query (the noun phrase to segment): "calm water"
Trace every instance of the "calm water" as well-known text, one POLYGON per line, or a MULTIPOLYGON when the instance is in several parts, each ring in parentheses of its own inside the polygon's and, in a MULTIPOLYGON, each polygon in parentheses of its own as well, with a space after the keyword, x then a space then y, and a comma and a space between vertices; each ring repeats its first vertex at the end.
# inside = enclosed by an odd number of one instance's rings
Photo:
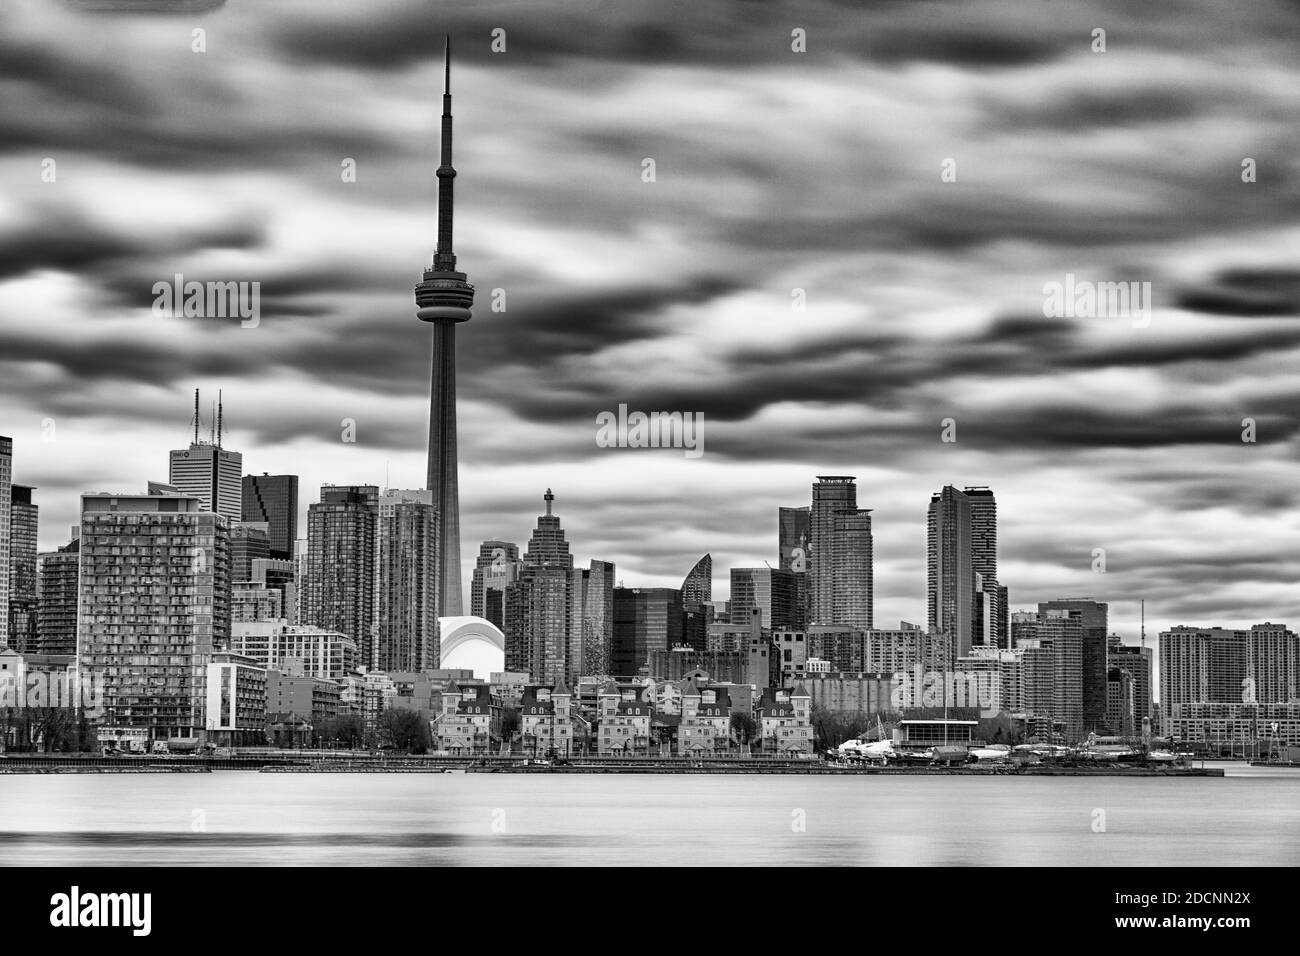
POLYGON ((151 865, 488 864, 535 865, 658 863, 933 865, 1295 865, 1300 863, 1300 772, 1227 765, 1229 776, 1219 779, 875 777, 394 774, 266 774, 224 771, 207 775, 0 775, 0 864, 151 865), (1105 810, 1106 833, 1093 833, 1094 809, 1105 810), (802 814, 804 833, 792 828, 802 814))

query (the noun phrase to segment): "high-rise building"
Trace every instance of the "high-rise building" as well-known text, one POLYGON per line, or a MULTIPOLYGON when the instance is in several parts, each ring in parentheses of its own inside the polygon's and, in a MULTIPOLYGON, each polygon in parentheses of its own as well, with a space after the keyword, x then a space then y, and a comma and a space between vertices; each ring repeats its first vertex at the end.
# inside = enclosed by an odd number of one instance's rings
POLYGON ((344 634, 313 627, 288 625, 282 620, 246 621, 232 622, 231 648, 233 652, 253 658, 261 666, 289 675, 303 675, 332 680, 343 680, 348 674, 356 671, 360 663, 355 642, 344 634))
POLYGON ((29 653, 37 651, 38 596, 37 573, 38 507, 31 499, 34 488, 25 485, 11 484, 9 576, 8 639, 10 646, 21 652, 29 653))
POLYGON ((1083 629, 1082 667, 1083 717, 1085 732, 1105 733, 1108 724, 1106 716, 1108 685, 1107 649, 1109 632, 1108 619, 1108 604, 1085 599, 1058 599, 1038 604, 1039 615, 1061 615, 1078 619, 1083 629))
POLYGON ((1252 626, 1246 634, 1246 656, 1247 674, 1253 683, 1252 689, 1256 701, 1267 703, 1286 703, 1300 700, 1300 637, 1284 625, 1265 623, 1252 626))
POLYGON ((281 595, 282 616, 292 624, 298 620, 298 597, 299 589, 295 561, 270 558, 268 559, 255 559, 251 562, 250 581, 256 586, 278 591, 281 595))
POLYGON ((809 506, 802 507, 779 507, 778 512, 778 561, 780 569, 804 574, 808 568, 808 562, 811 531, 809 506))
MULTIPOLYGON (((1017 612, 1011 616, 1012 639, 1016 650, 1023 651, 1025 694, 1030 703, 1026 705, 1038 718, 1047 718, 1053 732, 1068 742, 1076 742, 1084 737, 1084 654, 1085 630, 1082 617, 1059 613, 1017 612)), ((1103 707, 1101 727, 1105 720, 1103 707)))
POLYGON ((1298 698, 1297 676, 1300 671, 1300 637, 1283 625, 1265 623, 1241 630, 1179 626, 1160 634, 1160 667, 1161 711, 1167 717, 1175 717, 1178 705, 1206 703, 1239 704, 1264 704, 1285 703, 1298 698))
POLYGON ((805 533, 805 518, 800 509, 780 509, 780 524, 782 567, 788 565, 795 578, 796 592, 805 583, 798 575, 806 573, 806 597, 801 598, 808 610, 801 616, 809 623, 867 628, 873 625, 873 551, 870 510, 857 508, 855 479, 850 476, 819 476, 813 487, 812 505, 806 517, 806 545, 799 544, 805 533))
POLYGON ((705 554, 696 563, 683 581, 681 588, 682 599, 684 607, 698 609, 704 605, 712 602, 712 560, 710 554, 705 554))
POLYGON ((10 509, 12 474, 12 438, 0 436, 0 612, 0 649, 9 645, 9 617, 8 612, 10 592, 11 507, 10 509))
POLYGON ((1177 705, 1184 703, 1207 702, 1225 703, 1241 701, 1247 675, 1245 641, 1245 632, 1218 628, 1202 628, 1178 626, 1159 635, 1161 709, 1167 714, 1177 705))
POLYGON ((144 729, 155 739, 201 737, 206 729, 206 673, 214 651, 230 639, 229 533, 226 518, 207 510, 196 496, 163 492, 146 495, 88 494, 81 497, 81 520, 77 668, 82 675, 102 682, 102 722, 110 727, 144 729))
POLYGON ((504 603, 506 670, 527 671, 533 681, 553 684, 563 680, 569 669, 568 654, 571 639, 569 590, 573 559, 558 516, 553 513, 554 495, 548 487, 544 497, 545 513, 538 517, 536 526, 523 557, 518 579, 507 586, 504 603))
POLYGON ((37 648, 39 653, 57 655, 75 655, 77 650, 77 629, 80 538, 75 533, 70 543, 53 552, 42 553, 38 557, 38 589, 37 648))
POLYGON ((548 488, 544 496, 545 514, 538 517, 536 527, 524 553, 523 562, 526 568, 554 567, 568 570, 573 568, 573 559, 558 516, 553 514, 554 493, 548 488))
POLYGON ((794 572, 763 567, 759 568, 733 568, 730 572, 730 591, 729 608, 730 622, 734 625, 748 624, 755 608, 759 609, 762 628, 801 629, 805 624, 798 600, 797 578, 794 572))
POLYGON ((708 626, 714 619, 714 606, 712 598, 712 560, 710 554, 705 554, 696 563, 684 579, 681 588, 683 607, 683 623, 682 642, 698 651, 703 651, 707 645, 708 626))
POLYGON ((975 576, 973 600, 972 642, 983 646, 1010 648, 1008 622, 1007 589, 998 582, 998 530, 996 497, 987 486, 968 486, 962 490, 969 505, 971 528, 971 566, 975 576))
MULTIPOLYGON (((868 629, 874 626, 873 540, 870 509, 849 509, 836 514, 830 544, 831 576, 833 584, 833 608, 830 623, 868 629)), ((799 579, 796 574, 794 581, 797 589, 799 579)))
POLYGON ((439 581, 440 605, 444 616, 463 616, 458 485, 455 331, 457 324, 470 320, 474 289, 463 272, 457 271, 453 243, 453 185, 456 172, 452 164, 452 123, 450 81, 450 44, 447 40, 441 133, 441 159, 436 174, 438 181, 438 213, 437 250, 415 291, 418 318, 433 325, 434 337, 430 403, 427 488, 434 492, 434 501, 439 517, 439 581))
POLYGON ((1140 718, 1136 717, 1137 711, 1134 699, 1134 682, 1129 671, 1118 666, 1108 668, 1106 722, 1111 733, 1126 736, 1133 736, 1136 730, 1140 730, 1140 718))
POLYGON ((205 443, 194 443, 187 449, 170 451, 169 483, 182 492, 199 498, 204 508, 212 507, 211 502, 216 501, 217 512, 230 521, 242 520, 242 454, 205 443))
POLYGON ((950 632, 953 638, 954 659, 969 656, 972 648, 979 646, 1010 648, 1006 590, 997 580, 997 505, 993 492, 984 486, 968 487, 962 492, 951 486, 947 486, 932 496, 927 518, 928 613, 929 627, 950 632))
POLYGON ((519 579, 507 587, 504 600, 505 670, 527 672, 534 681, 558 682, 568 669, 567 655, 570 637, 568 593, 572 569, 559 566, 526 566, 519 579))
POLYGON ((437 567, 438 516, 434 507, 432 490, 388 490, 378 500, 377 550, 375 612, 375 667, 385 672, 413 672, 439 667, 437 567))
POLYGON ((969 656, 974 640, 975 582, 972 551, 970 502, 966 495, 952 486, 946 486, 931 498, 927 517, 928 625, 930 629, 948 633, 951 639, 953 659, 969 656))
MULTIPOLYGON (((862 661, 843 662, 832 658, 825 652, 830 649, 820 647, 815 643, 810 646, 809 654, 832 661, 832 670, 850 671, 899 672, 914 675, 918 668, 922 673, 944 670, 951 656, 949 638, 941 633, 927 630, 909 622, 900 622, 898 629, 873 629, 864 632, 865 652, 862 661), (855 666, 837 666, 846 663, 855 666)), ((816 631, 810 628, 810 640, 816 631)))
POLYGON ((209 442, 200 441, 199 392, 196 388, 193 424, 194 428, 193 440, 187 449, 171 450, 169 457, 169 484, 183 494, 197 497, 203 507, 223 516, 229 522, 243 520, 242 499, 242 454, 222 447, 222 405, 218 402, 216 421, 209 442))
POLYGON ((242 481, 242 521, 267 523, 270 546, 269 557, 290 561, 294 555, 294 545, 297 538, 298 494, 298 475, 271 475, 264 473, 260 475, 244 475, 242 481))
POLYGON ((668 651, 682 642, 683 608, 680 590, 668 588, 620 588, 613 589, 613 642, 611 666, 612 676, 621 679, 637 677, 642 667, 648 667, 652 651, 668 651))
POLYGON ((235 521, 230 524, 231 538, 231 582, 249 582, 252 578, 252 561, 270 558, 270 543, 268 525, 264 522, 235 521))
POLYGON ((975 577, 973 599, 975 604, 972 627, 972 644, 992 648, 1010 649, 1008 616, 1009 612, 1008 588, 977 573, 975 577))
POLYGON ((811 527, 809 506, 794 508, 784 507, 778 508, 778 565, 781 570, 792 571, 796 576, 797 599, 802 617, 806 621, 810 619, 810 577, 808 573, 809 564, 811 527))
POLYGON ((1135 724, 1140 731, 1142 718, 1154 718, 1152 703, 1152 690, 1154 685, 1153 656, 1151 647, 1123 644, 1118 635, 1110 635, 1108 639, 1107 653, 1109 667, 1119 667, 1128 674, 1131 680, 1132 700, 1135 724))
POLYGON ((836 584, 832 549, 838 516, 843 512, 857 512, 855 478, 851 476, 818 476, 817 482, 812 486, 812 503, 810 507, 807 564, 809 576, 809 623, 836 624, 836 584))
POLYGON ((283 592, 277 589, 261 586, 253 582, 235 582, 232 587, 231 602, 232 628, 235 624, 251 622, 284 622, 283 604, 283 592))
POLYGON ((471 593, 471 615, 489 620, 499 629, 503 628, 503 596, 507 586, 517 578, 520 558, 518 545, 513 542, 492 539, 481 543, 472 578, 471 593))
POLYGON ((308 543, 307 538, 299 538, 295 543, 292 563, 297 592, 297 599, 290 622, 296 624, 305 624, 306 596, 309 578, 310 567, 308 543))
POLYGON ((993 493, 987 486, 967 486, 961 491, 967 500, 970 514, 971 562, 973 571, 988 581, 998 581, 998 562, 997 503, 993 493))
POLYGON ((569 601, 570 638, 566 666, 566 683, 575 684, 583 675, 608 675, 613 642, 613 595, 615 584, 615 565, 611 562, 592 560, 588 569, 576 569, 570 572, 569 601))
POLYGON ((376 540, 379 488, 373 485, 343 486, 322 486, 319 502, 308 508, 308 539, 305 582, 299 593, 301 623, 345 634, 357 643, 362 663, 373 667, 374 641, 373 637, 376 540))

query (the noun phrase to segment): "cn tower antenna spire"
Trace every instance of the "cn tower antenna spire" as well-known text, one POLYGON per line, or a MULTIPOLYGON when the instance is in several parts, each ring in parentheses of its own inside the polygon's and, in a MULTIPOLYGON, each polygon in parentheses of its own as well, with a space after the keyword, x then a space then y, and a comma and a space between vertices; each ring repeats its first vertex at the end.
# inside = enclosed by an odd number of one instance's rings
POLYGON ((439 185, 437 250, 434 261, 434 270, 455 271, 456 258, 453 251, 453 182, 456 175, 452 157, 453 131, 450 84, 450 39, 449 34, 446 39, 443 105, 441 121, 441 141, 440 164, 436 172, 439 185))

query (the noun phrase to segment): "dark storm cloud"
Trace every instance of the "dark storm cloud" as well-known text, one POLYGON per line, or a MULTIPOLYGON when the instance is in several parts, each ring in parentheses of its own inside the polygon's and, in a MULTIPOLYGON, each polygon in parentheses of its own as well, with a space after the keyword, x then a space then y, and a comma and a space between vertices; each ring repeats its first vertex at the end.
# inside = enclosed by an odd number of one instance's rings
MULTIPOLYGON (((595 11, 520 4, 491 7, 484 12, 455 5, 432 14, 425 5, 413 1, 281 21, 275 35, 279 47, 292 56, 312 62, 344 63, 376 70, 401 70, 441 48, 444 34, 487 37, 494 28, 506 29, 512 62, 567 67, 575 57, 619 62, 741 64, 767 62, 790 53, 792 28, 806 30, 810 49, 892 65, 931 62, 975 70, 991 70, 1037 65, 1070 51, 1088 50, 1089 34, 1081 25, 1095 22, 1096 11, 1110 9, 1122 23, 1142 17, 1116 4, 1050 5, 1041 10, 1026 4, 987 3, 949 4, 919 2, 863 3, 807 2, 794 9, 767 3, 690 2, 686 0, 625 0, 604 3, 595 11)), ((486 43, 463 45, 469 62, 493 58, 486 43)))
POLYGON ((671 285, 592 290, 561 297, 543 294, 534 299, 526 295, 510 298, 505 313, 490 313, 496 330, 475 347, 473 357, 467 356, 471 369, 485 371, 501 363, 516 362, 521 355, 529 357, 529 364, 545 373, 552 362, 561 357, 579 358, 592 355, 607 347, 652 337, 664 330, 663 313, 674 306, 703 305, 738 288, 734 281, 718 277, 682 277, 671 285))
MULTIPOLYGON (((28 44, 4 31, 0 31, 0 82, 26 88, 24 92, 56 85, 60 96, 71 102, 109 108, 142 115, 157 101, 146 85, 107 64, 74 56, 67 50, 54 43, 42 47, 28 44)), ((12 106, 20 106, 23 101, 18 97, 5 97, 12 106)))
MULTIPOLYGON (((128 266, 134 259, 155 261, 167 255, 178 256, 213 249, 255 249, 263 243, 265 235, 260 225, 247 222, 234 222, 206 228, 182 228, 165 235, 140 229, 111 229, 94 222, 78 212, 47 206, 41 207, 21 225, 0 232, 0 281, 43 269, 92 274, 128 266)), ((156 274, 149 284, 158 280, 156 274)))
MULTIPOLYGON (((1241 408, 1230 399, 1211 406, 1181 404, 1174 396, 1154 411, 1135 412, 1091 409, 1085 404, 1056 399, 1026 407, 1017 401, 967 417, 964 396, 979 396, 979 378, 993 370, 1004 377, 1064 374, 1088 369, 1153 368, 1184 363, 1229 365, 1240 359, 1300 347, 1300 329, 1270 328, 1171 341, 1131 336, 1123 345, 1089 346, 1080 335, 1085 322, 1029 316, 1003 316, 981 331, 942 347, 921 347, 904 339, 867 333, 816 345, 758 350, 745 346, 717 356, 723 368, 708 380, 685 386, 655 386, 653 379, 631 388, 625 381, 605 379, 595 367, 589 377, 540 402, 503 395, 499 397, 524 420, 553 422, 590 417, 596 411, 626 401, 632 408, 700 411, 708 421, 744 421, 775 402, 845 403, 863 406, 863 419, 854 427, 806 425, 784 443, 773 442, 770 431, 752 440, 731 433, 710 439, 713 453, 768 459, 790 453, 792 446, 831 440, 896 439, 900 441, 934 432, 934 423, 949 414, 961 415, 964 435, 985 446, 1048 448, 1095 446, 1137 447, 1216 443, 1239 436, 1241 408), (908 423, 884 425, 871 419, 871 408, 906 405, 920 412, 908 423), (941 404, 929 406, 918 397, 924 385, 946 381, 955 385, 941 404)), ((1285 410, 1283 402, 1250 401, 1247 405, 1272 443, 1286 440, 1298 427, 1285 410)))
POLYGON ((1180 309, 1220 316, 1275 317, 1284 316, 1300 318, 1300 270, 1288 269, 1235 269, 1222 272, 1212 284, 1178 290, 1175 302, 1180 309))

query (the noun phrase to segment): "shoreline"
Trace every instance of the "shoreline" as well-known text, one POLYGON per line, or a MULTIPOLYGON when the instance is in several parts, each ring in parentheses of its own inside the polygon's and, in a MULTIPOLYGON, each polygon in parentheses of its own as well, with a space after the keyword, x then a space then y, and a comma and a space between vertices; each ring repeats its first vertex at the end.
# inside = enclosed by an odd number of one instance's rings
POLYGON ((121 774, 210 773, 221 770, 267 773, 316 774, 474 774, 495 773, 518 774, 644 774, 659 775, 692 774, 717 775, 880 776, 1038 777, 1051 776, 1094 777, 1225 777, 1224 768, 1117 765, 1097 766, 1005 766, 973 765, 949 767, 927 766, 873 766, 845 767, 806 761, 689 760, 603 761, 596 759, 562 765, 530 765, 502 758, 484 765, 466 758, 436 758, 432 760, 380 761, 360 757, 335 760, 276 759, 178 761, 157 759, 125 763, 116 758, 28 756, 0 760, 0 774, 121 774))

